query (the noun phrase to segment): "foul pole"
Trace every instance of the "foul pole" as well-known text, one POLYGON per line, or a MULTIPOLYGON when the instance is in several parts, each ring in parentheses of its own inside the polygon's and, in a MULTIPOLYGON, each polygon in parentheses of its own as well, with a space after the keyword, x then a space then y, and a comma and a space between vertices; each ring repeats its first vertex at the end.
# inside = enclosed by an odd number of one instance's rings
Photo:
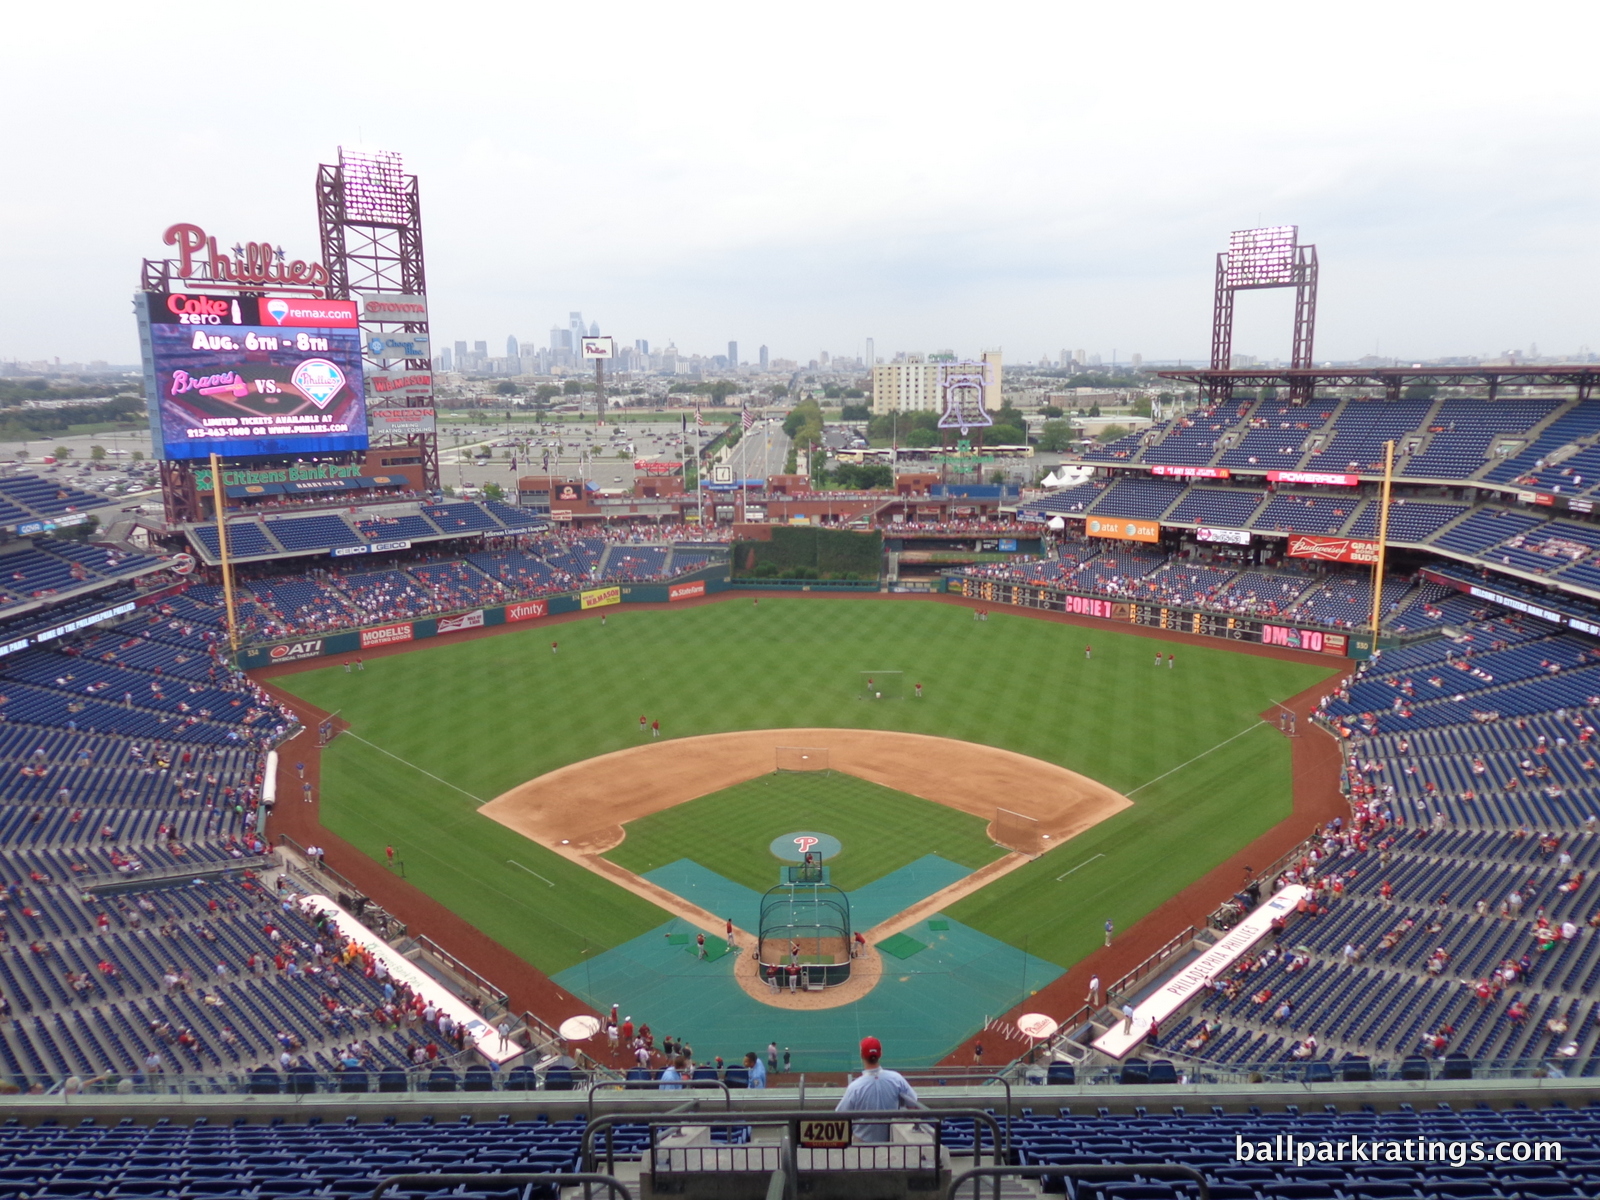
POLYGON ((236 655, 238 647, 238 636, 231 560, 229 550, 226 520, 225 491, 220 457, 214 452, 209 455, 212 475, 214 508, 217 526, 219 551, 222 571, 230 652, 236 655))
POLYGON ((1387 528, 1393 473, 1393 465, 1395 442, 1390 440, 1385 443, 1385 467, 1380 499, 1378 526, 1377 551, 1374 566, 1371 624, 1374 650, 1380 633, 1383 575, 1385 563, 1387 528))

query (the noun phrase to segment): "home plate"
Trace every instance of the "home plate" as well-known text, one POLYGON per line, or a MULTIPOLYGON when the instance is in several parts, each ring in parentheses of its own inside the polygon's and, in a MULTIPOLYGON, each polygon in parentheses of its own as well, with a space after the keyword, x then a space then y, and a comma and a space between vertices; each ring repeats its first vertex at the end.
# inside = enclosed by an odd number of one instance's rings
POLYGON ((602 1022, 599 1018, 591 1015, 577 1015, 569 1018, 562 1022, 558 1030, 561 1037, 568 1041, 580 1041, 588 1039, 600 1031, 602 1022))

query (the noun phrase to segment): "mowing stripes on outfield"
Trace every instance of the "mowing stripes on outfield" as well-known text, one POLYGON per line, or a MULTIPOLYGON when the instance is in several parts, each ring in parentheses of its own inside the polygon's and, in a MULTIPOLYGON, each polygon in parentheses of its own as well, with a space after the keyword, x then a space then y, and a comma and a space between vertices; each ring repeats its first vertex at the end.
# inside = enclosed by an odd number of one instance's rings
POLYGON ((1180 771, 1228 744, 1249 733, 1255 728, 1266 725, 1264 721, 1258 720, 1257 722, 1229 738, 1224 740, 1157 777, 1125 793, 1129 798, 1148 787, 1180 771))
POLYGON ((468 797, 480 805, 487 802, 483 799, 383 748, 347 729, 345 736, 352 738, 420 773, 468 797))

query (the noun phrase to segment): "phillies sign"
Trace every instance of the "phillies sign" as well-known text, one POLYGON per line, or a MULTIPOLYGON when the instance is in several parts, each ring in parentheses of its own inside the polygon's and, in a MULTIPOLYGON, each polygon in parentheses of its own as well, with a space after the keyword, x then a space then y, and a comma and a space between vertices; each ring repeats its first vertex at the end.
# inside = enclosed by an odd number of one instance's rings
POLYGON ((322 289, 329 283, 329 274, 326 266, 316 261, 288 260, 281 248, 266 242, 236 243, 228 254, 219 249, 216 238, 208 235, 200 226, 190 223, 175 223, 163 233, 163 242, 177 249, 178 278, 186 280, 199 276, 212 282, 239 285, 274 285, 306 289, 322 289))
POLYGON ((1224 479, 1232 477, 1229 468, 1199 466, 1157 465, 1151 467, 1151 474, 1157 476, 1224 479))

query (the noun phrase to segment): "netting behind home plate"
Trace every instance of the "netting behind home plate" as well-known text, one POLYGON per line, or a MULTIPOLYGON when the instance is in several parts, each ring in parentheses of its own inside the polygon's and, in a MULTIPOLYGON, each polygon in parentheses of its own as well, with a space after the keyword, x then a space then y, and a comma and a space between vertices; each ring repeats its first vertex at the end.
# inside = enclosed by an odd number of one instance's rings
POLYGON ((825 772, 829 770, 829 748, 805 747, 779 747, 775 748, 775 771, 821 771, 825 772))
POLYGON ((759 921, 757 955, 764 976, 769 964, 784 973, 792 960, 801 967, 801 982, 806 985, 832 985, 844 982, 850 975, 851 928, 848 896, 832 884, 784 884, 771 889, 762 897, 759 921))
POLYGON ((997 807, 995 818, 991 825, 991 836, 996 843, 1009 849, 1035 857, 1043 852, 1041 833, 1038 820, 1010 810, 997 807))

